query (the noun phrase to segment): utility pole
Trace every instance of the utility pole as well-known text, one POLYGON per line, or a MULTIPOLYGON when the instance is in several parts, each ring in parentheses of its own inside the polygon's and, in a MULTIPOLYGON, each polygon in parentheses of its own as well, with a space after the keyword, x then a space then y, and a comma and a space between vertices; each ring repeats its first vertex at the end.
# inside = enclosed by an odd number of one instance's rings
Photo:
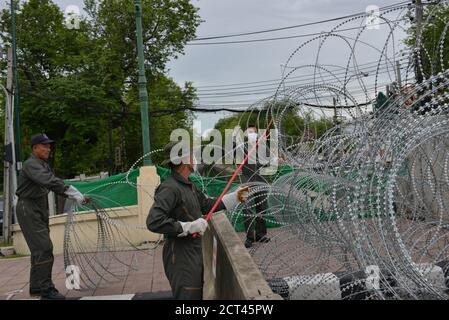
POLYGON ((396 61, 396 78, 399 89, 399 91, 402 87, 402 82, 400 70, 400 65, 399 61, 396 61))
POLYGON ((286 66, 281 64, 280 66, 281 68, 281 81, 283 82, 283 86, 284 96, 286 95, 286 91, 284 75, 286 66))
POLYGON ((403 103, 402 94, 402 82, 400 70, 400 65, 399 61, 396 61, 396 66, 395 64, 396 70, 396 74, 397 88, 397 92, 399 99, 399 104, 401 107, 403 103))
POLYGON ((6 101, 5 114, 5 150, 4 173, 4 202, 3 225, 3 239, 6 243, 10 242, 11 236, 11 230, 12 218, 15 213, 14 203, 16 187, 17 187, 17 179, 15 167, 16 162, 14 141, 13 118, 13 102, 14 98, 13 91, 13 52, 12 48, 8 48, 8 63, 7 86, 6 90, 3 86, 1 86, 5 94, 6 101))
POLYGON ((422 65, 422 52, 421 48, 422 34, 422 26, 423 12, 423 8, 422 1, 420 0, 415 0, 415 12, 416 34, 416 43, 417 47, 415 51, 415 76, 418 84, 423 82, 423 77, 422 70, 420 70, 420 62, 422 65))
POLYGON ((16 34, 16 16, 15 12, 16 0, 10 0, 11 21, 12 21, 11 29, 12 47, 12 54, 13 74, 14 100, 13 98, 14 103, 15 137, 15 147, 16 153, 17 167, 14 168, 14 174, 16 174, 16 170, 21 170, 21 150, 20 119, 19 87, 18 83, 17 62, 17 57, 16 34))
POLYGON ((148 102, 147 81, 145 73, 143 42, 142 21, 142 11, 141 0, 134 0, 135 7, 136 23, 137 45, 138 55, 139 75, 138 80, 139 92, 139 96, 141 112, 141 121, 142 133, 143 151, 144 155, 148 155, 143 160, 144 167, 152 164, 151 158, 149 154, 151 149, 150 146, 149 123, 148 108, 148 102))
POLYGON ((337 126, 338 123, 337 118, 338 120, 337 115, 337 100, 334 96, 333 98, 334 114, 333 120, 334 126, 337 126))

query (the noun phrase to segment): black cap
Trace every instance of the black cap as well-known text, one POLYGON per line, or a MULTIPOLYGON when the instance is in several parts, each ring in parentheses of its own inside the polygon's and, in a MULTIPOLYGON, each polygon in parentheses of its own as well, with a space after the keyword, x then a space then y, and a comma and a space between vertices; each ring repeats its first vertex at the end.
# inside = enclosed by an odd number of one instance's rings
MULTIPOLYGON (((172 163, 171 154, 172 148, 179 144, 180 144, 181 149, 179 151, 181 151, 185 150, 186 144, 185 146, 182 142, 176 141, 170 141, 164 148, 164 160, 162 161, 162 165, 167 165, 171 163, 172 163)), ((180 160, 183 156, 184 155, 180 155, 178 151, 178 158, 180 160)))
POLYGON ((37 144, 50 144, 54 142, 53 140, 49 139, 47 135, 43 133, 41 133, 32 137, 31 142, 31 146, 33 146, 37 144))

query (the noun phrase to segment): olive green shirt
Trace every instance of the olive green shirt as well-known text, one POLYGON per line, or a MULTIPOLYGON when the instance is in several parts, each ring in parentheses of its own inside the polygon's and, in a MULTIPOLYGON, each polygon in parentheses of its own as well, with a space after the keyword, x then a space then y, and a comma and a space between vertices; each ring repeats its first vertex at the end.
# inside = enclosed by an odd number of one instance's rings
MULTIPOLYGON (((184 222, 193 221, 208 213, 214 205, 217 199, 208 197, 203 193, 197 189, 195 185, 176 172, 173 172, 156 190, 154 198, 154 203, 147 218, 147 226, 150 231, 165 234, 170 237, 174 237, 183 232, 180 221, 184 222)), ((223 210, 225 205, 221 202, 215 211, 223 210)))
POLYGON ((23 198, 34 199, 43 197, 47 195, 50 190, 58 194, 63 195, 67 188, 62 179, 56 177, 47 162, 33 155, 31 155, 24 163, 18 179, 18 187, 16 193, 19 198, 23 198))

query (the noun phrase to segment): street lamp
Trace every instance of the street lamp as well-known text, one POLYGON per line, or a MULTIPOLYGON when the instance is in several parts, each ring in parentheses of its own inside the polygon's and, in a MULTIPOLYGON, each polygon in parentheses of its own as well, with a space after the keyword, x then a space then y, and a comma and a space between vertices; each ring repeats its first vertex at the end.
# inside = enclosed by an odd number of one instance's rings
POLYGON ((147 79, 145 74, 144 57, 142 27, 142 11, 141 0, 134 0, 135 9, 136 23, 137 47, 138 55, 139 75, 138 80, 141 115, 142 140, 143 144, 143 154, 147 156, 143 160, 144 167, 152 164, 150 153, 150 142, 149 127, 148 104, 147 79))
POLYGON ((346 86, 353 77, 368 77, 369 75, 369 73, 367 72, 360 72, 358 73, 352 74, 352 75, 348 77, 348 78, 344 84, 344 87, 346 91, 346 86))
MULTIPOLYGON (((347 88, 346 87, 350 80, 354 77, 359 77, 357 78, 364 77, 368 77, 369 75, 369 73, 367 72, 362 72, 364 71, 357 73, 353 74, 350 76, 348 78, 345 82, 343 86, 343 89, 345 93, 347 92, 347 88)), ((356 109, 356 113, 357 113, 359 108, 357 106, 356 109)), ((345 102, 346 100, 346 94, 345 96, 345 102)))

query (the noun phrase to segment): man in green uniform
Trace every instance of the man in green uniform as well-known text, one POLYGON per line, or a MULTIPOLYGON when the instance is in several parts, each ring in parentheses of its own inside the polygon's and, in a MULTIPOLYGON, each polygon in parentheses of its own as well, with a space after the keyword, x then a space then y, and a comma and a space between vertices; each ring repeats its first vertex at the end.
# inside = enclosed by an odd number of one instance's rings
MULTIPOLYGON (((163 250, 163 262, 166 275, 169 280, 174 298, 182 300, 202 300, 203 282, 203 270, 202 241, 200 237, 191 236, 196 233, 203 235, 207 228, 207 221, 203 218, 203 214, 207 214, 213 207, 217 199, 209 198, 200 191, 188 179, 189 174, 195 171, 194 159, 189 149, 177 142, 171 142, 164 148, 165 156, 164 163, 169 165, 171 169, 171 175, 157 188, 154 198, 154 203, 147 218, 147 226, 150 231, 167 235, 163 250), (184 151, 181 155, 173 150, 177 148, 184 151)), ((247 188, 240 188, 235 192, 226 194, 222 199, 216 210, 232 209, 240 203, 246 200, 247 188)))
POLYGON ((18 179, 18 187, 16 193, 18 200, 16 208, 16 215, 23 234, 31 253, 30 288, 30 295, 39 295, 44 299, 64 299, 65 297, 58 292, 52 281, 52 269, 54 260, 53 253, 53 245, 50 238, 48 205, 47 196, 49 190, 69 198, 76 201, 81 205, 87 203, 88 199, 72 186, 65 186, 64 181, 56 177, 53 173, 47 161, 51 150, 51 145, 54 141, 49 139, 45 134, 38 134, 31 139, 32 154, 24 163, 18 179))
MULTIPOLYGON (((248 202, 249 203, 254 203, 255 213, 252 212, 252 208, 245 208, 245 216, 244 223, 247 233, 247 237, 245 243, 245 247, 248 248, 252 247, 253 242, 267 243, 271 240, 267 235, 267 230, 264 216, 267 212, 268 207, 267 202, 267 193, 264 189, 259 187, 260 191, 255 191, 248 202)), ((244 183, 248 183, 252 184, 252 187, 257 188, 258 184, 263 186, 268 184, 267 180, 261 175, 260 171, 263 166, 260 162, 258 152, 254 151, 249 157, 247 162, 243 165, 242 170, 241 181, 244 183)), ((258 139, 257 127, 251 123, 247 128, 248 139, 243 148, 244 153, 246 156, 258 139)))

